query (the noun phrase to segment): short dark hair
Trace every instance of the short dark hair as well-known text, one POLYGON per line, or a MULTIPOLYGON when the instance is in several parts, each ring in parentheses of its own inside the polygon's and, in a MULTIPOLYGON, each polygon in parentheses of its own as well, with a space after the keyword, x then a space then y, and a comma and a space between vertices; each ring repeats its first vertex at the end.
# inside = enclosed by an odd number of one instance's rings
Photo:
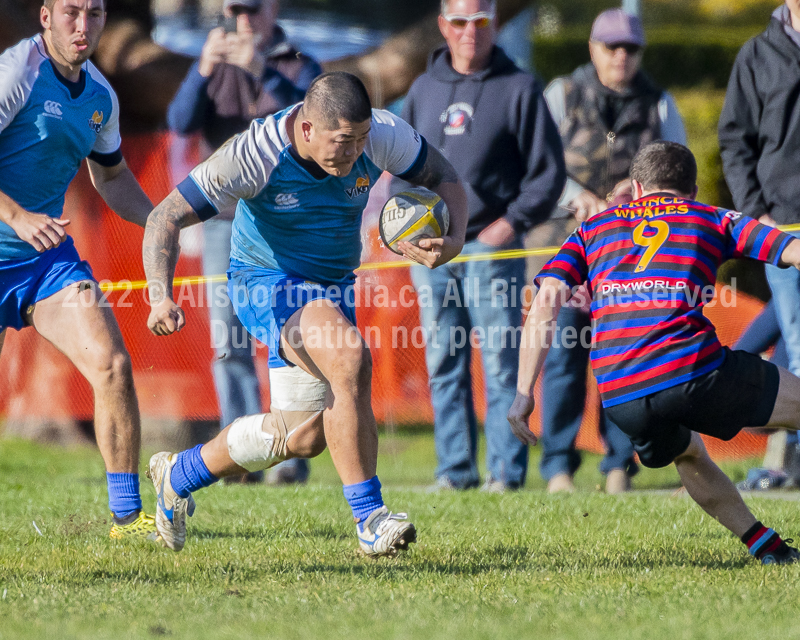
POLYGON ((319 118, 319 122, 328 130, 334 130, 338 129, 342 120, 352 123, 361 123, 371 118, 372 112, 371 102, 367 91, 361 80, 354 75, 344 72, 329 72, 318 76, 311 84, 307 90, 303 105, 303 112, 307 114, 312 113, 319 118))
POLYGON ((696 186, 697 174, 697 164, 692 152, 685 146, 677 143, 664 141, 655 141, 640 149, 632 161, 630 177, 638 182, 647 190, 666 189, 674 190, 684 194, 691 194, 696 186))
MULTIPOLYGON (((43 0, 43 6, 45 6, 48 10, 52 12, 54 6, 57 0, 43 0)), ((106 8, 108 0, 103 0, 103 8, 105 12, 106 8)))

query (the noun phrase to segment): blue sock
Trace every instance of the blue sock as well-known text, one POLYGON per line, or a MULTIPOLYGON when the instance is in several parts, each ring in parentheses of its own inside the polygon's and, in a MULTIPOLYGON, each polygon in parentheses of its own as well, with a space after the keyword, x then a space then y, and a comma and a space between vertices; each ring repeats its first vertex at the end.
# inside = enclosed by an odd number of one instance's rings
POLYGON ((376 475, 372 479, 343 487, 344 496, 351 507, 354 517, 357 522, 361 523, 375 510, 384 505, 381 493, 381 483, 376 475))
POLYGON ((186 498, 193 492, 201 488, 206 487, 220 480, 209 471, 203 460, 200 452, 202 445, 197 446, 179 453, 177 460, 171 471, 171 482, 173 489, 180 496, 186 498))
POLYGON ((139 487, 139 477, 138 473, 107 473, 107 481, 109 500, 109 507, 116 518, 122 519, 142 509, 142 504, 139 487))

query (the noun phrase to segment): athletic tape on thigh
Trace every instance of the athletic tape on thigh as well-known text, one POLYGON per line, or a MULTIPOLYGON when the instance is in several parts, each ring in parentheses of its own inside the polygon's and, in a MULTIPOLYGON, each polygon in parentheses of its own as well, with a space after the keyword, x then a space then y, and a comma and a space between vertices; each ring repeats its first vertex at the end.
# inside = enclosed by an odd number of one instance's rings
POLYGON ((298 367, 281 367, 269 369, 271 403, 273 407, 286 411, 321 411, 325 409, 325 401, 327 393, 327 384, 309 374, 298 367))

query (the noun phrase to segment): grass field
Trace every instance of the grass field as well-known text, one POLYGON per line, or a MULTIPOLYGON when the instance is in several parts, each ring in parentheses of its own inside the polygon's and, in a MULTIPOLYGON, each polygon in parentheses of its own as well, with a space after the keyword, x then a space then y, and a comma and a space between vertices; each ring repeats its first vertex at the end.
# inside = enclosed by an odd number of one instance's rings
MULTIPOLYGON (((433 467, 432 440, 428 434, 383 436, 379 470, 390 509, 408 510, 419 529, 419 543, 401 558, 372 561, 358 557, 349 513, 327 453, 313 463, 313 482, 300 489, 216 485, 199 493, 197 515, 189 521, 187 548, 179 555, 157 547, 110 541, 103 468, 96 451, 54 449, 12 440, 0 440, 0 638, 277 638, 298 639, 537 638, 619 638, 800 638, 798 607, 800 567, 762 567, 749 560, 742 545, 689 501, 667 490, 610 497, 597 491, 596 457, 588 459, 577 479, 582 491, 570 496, 547 496, 534 467, 529 490, 497 497, 477 492, 426 494, 433 467)), ((789 536, 800 531, 797 502, 759 497, 748 500, 763 520, 789 536)), ((677 487, 677 477, 672 470, 642 473, 634 482, 637 488, 677 487)), ((143 485, 149 511, 155 499, 152 487, 143 485)), ((746 463, 725 467, 739 477, 746 463)))

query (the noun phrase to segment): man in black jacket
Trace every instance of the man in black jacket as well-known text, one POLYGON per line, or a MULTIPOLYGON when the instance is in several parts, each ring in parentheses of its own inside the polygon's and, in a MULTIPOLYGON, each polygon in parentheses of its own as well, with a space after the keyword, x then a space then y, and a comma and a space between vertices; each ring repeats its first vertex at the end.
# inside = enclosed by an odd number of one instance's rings
MULTIPOLYGON (((223 7, 226 18, 235 19, 236 30, 231 32, 220 26, 209 33, 198 62, 191 68, 168 110, 168 123, 171 130, 181 134, 201 133, 201 155, 204 160, 230 137, 245 130, 254 118, 266 117, 302 100, 309 84, 321 71, 320 64, 296 50, 286 39, 285 33, 276 23, 278 0, 225 0, 223 7)), ((251 351, 250 337, 234 314, 224 282, 209 286, 212 343, 217 356, 212 366, 221 414, 221 427, 225 427, 239 417, 261 413, 260 393, 251 351)), ((225 274, 229 266, 231 229, 234 212, 232 208, 204 225, 203 268, 207 275, 225 274)), ((298 458, 283 463, 270 470, 268 480, 273 484, 304 482, 308 476, 308 462, 298 458)), ((243 480, 259 481, 261 473, 247 475, 243 480)))
MULTIPOLYGON (((495 3, 484 0, 443 0, 438 23, 448 46, 433 52, 426 73, 416 80, 406 99, 402 116, 444 154, 459 173, 467 193, 469 216, 464 256, 522 247, 522 234, 548 217, 563 190, 565 174, 562 144, 536 79, 519 69, 495 43, 495 3)), ((521 487, 527 472, 527 447, 515 440, 505 416, 514 398, 525 264, 522 259, 473 261, 444 266, 434 271, 412 267, 412 278, 419 295, 422 323, 427 332, 426 358, 434 407, 438 487, 462 489, 477 486, 477 422, 473 404, 469 354, 474 344, 482 349, 487 392, 486 436, 488 477, 483 488, 494 492, 521 487)))
MULTIPOLYGON (((732 71, 719 124, 719 138, 725 175, 737 209, 770 225, 800 223, 800 184, 795 175, 800 164, 800 108, 796 99, 800 88, 800 0, 787 0, 773 14, 766 31, 749 41, 739 52, 732 71)), ((788 370, 800 376, 800 274, 766 265, 765 271, 772 293, 776 314, 788 356, 788 370)))

